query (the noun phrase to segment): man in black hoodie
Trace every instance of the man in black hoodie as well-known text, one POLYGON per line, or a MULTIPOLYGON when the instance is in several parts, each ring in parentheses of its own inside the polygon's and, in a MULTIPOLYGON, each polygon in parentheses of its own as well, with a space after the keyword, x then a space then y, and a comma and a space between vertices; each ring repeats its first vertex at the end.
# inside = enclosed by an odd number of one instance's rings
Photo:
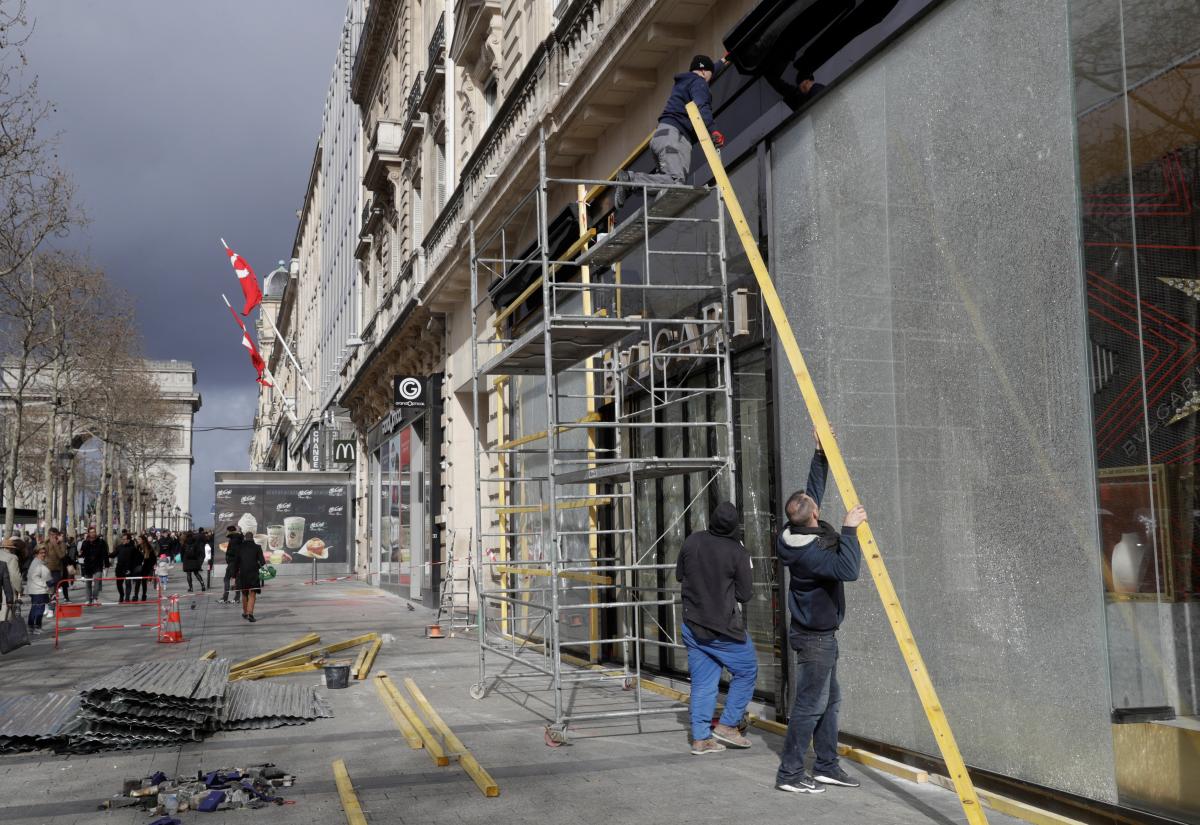
POLYGON ((737 537, 739 529, 736 507, 728 501, 719 504, 711 516, 709 530, 692 533, 684 542, 677 562, 676 577, 681 583, 683 622, 682 635, 686 645, 692 687, 690 701, 692 753, 698 755, 723 751, 726 747, 747 748, 752 743, 736 729, 753 694, 757 673, 757 658, 748 634, 741 606, 753 597, 753 585, 749 553, 737 537), (722 668, 728 669, 732 677, 724 710, 718 724, 712 725, 722 668))
MULTIPOLYGON (((719 148, 725 144, 724 136, 715 129, 711 109, 712 99, 709 87, 716 70, 713 60, 705 55, 695 55, 688 71, 674 75, 674 84, 649 145, 657 163, 656 172, 650 173, 620 171, 617 177, 618 182, 629 182, 671 184, 683 184, 689 171, 696 135, 686 108, 687 103, 695 101, 706 127, 710 131, 714 144, 719 148)), ((626 188, 618 186, 616 192, 616 205, 619 209, 626 196, 626 188)))
POLYGON ((845 615, 844 582, 857 580, 862 559, 856 530, 866 519, 865 509, 860 505, 847 512, 841 531, 818 519, 828 471, 828 461, 819 443, 811 463, 806 490, 793 493, 784 506, 788 522, 775 544, 778 559, 790 570, 788 601, 790 618, 789 641, 796 654, 796 689, 775 788, 793 793, 820 793, 826 784, 855 788, 860 784, 839 766, 837 753, 838 715, 841 695, 836 672, 838 649, 835 634, 845 615), (806 774, 803 760, 811 740, 816 756, 812 777, 806 774))

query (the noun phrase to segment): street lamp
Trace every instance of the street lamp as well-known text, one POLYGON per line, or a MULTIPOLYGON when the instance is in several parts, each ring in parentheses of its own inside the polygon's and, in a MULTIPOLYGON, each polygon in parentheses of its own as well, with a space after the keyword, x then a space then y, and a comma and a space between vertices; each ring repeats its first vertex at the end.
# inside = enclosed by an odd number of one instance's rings
POLYGON ((69 447, 57 453, 56 459, 61 473, 63 484, 62 488, 61 509, 62 528, 65 532, 69 528, 67 524, 68 512, 70 508, 68 499, 69 493, 69 477, 74 465, 75 451, 69 447))
POLYGON ((175 525, 174 529, 178 531, 181 527, 181 510, 180 506, 176 505, 174 509, 174 523, 175 525))

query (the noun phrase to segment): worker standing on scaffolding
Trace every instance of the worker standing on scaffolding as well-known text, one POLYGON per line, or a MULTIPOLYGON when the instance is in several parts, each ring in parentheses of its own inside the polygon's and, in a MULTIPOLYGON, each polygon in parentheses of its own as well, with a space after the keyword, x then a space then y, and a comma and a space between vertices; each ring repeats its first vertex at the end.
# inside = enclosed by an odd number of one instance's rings
POLYGON ((826 785, 858 787, 860 783, 839 767, 837 750, 838 720, 841 696, 836 670, 838 655, 836 632, 845 616, 844 582, 858 579, 862 556, 856 528, 867 519, 861 504, 847 513, 840 531, 818 517, 828 474, 828 460, 817 437, 817 449, 811 462, 806 490, 793 493, 784 507, 788 523, 776 542, 777 557, 790 571, 788 606, 790 616, 789 641, 796 654, 796 688, 775 788, 792 793, 821 793, 826 785), (811 777, 805 772, 804 759, 811 740, 816 756, 811 777))
MULTIPOLYGON (((650 173, 619 171, 617 177, 618 182, 683 184, 689 171, 696 136, 686 109, 688 102, 695 102, 717 149, 724 145, 724 136, 714 128, 711 106, 712 99, 709 87, 717 70, 713 61, 708 55, 696 55, 692 60, 688 72, 674 75, 674 84, 649 145, 657 163, 656 172, 650 173)), ((627 196, 627 187, 617 186, 614 205, 620 209, 627 196)))
POLYGON ((699 755, 723 751, 728 747, 743 749, 751 746, 751 741, 741 734, 737 727, 753 694, 757 673, 757 656, 749 637, 741 605, 753 598, 753 586, 750 556, 738 536, 739 527, 736 507, 727 501, 719 504, 711 515, 708 529, 690 534, 684 542, 677 561, 676 577, 680 581, 683 612, 682 635, 687 648, 691 683, 690 708, 692 754, 699 755), (722 669, 728 669, 732 676, 725 707, 717 725, 712 724, 722 669))

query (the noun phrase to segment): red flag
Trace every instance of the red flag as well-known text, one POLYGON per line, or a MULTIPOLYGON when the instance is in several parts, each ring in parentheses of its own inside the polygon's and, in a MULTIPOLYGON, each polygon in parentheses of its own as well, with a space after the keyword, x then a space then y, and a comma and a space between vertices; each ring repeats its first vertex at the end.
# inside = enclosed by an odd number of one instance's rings
POLYGON ((244 258, 228 247, 223 238, 222 243, 225 248, 231 264, 238 278, 245 300, 243 315, 247 315, 262 301, 262 293, 258 283, 256 275, 244 258))
POLYGON ((252 364, 257 372, 257 381, 264 386, 274 386, 262 376, 266 368, 266 363, 258 351, 245 326, 232 307, 229 307, 232 315, 242 332, 242 346, 248 350, 252 364))

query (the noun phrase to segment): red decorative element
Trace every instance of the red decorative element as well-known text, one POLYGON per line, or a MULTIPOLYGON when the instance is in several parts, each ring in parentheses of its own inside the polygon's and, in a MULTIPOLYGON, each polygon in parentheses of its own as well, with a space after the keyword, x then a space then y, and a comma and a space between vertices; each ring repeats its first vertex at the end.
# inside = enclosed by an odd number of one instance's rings
POLYGON ((245 303, 242 315, 248 315, 261 301, 263 296, 254 271, 246 261, 226 244, 222 238, 222 243, 225 248, 231 264, 237 276, 245 299, 245 303))

